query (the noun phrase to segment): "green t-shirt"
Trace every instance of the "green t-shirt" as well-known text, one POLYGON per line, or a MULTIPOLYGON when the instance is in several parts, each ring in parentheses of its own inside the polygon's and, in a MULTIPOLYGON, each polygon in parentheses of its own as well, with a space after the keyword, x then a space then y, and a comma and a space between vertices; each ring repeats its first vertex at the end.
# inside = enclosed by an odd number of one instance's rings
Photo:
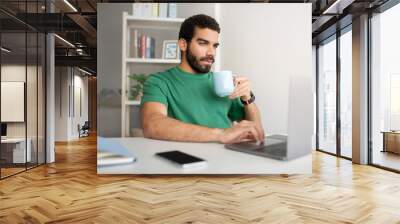
POLYGON ((232 126, 232 121, 238 121, 244 119, 245 116, 244 107, 239 98, 231 100, 227 97, 220 97, 215 94, 213 86, 212 72, 201 74, 193 74, 185 72, 177 66, 162 72, 151 75, 144 84, 143 96, 141 102, 142 105, 147 102, 158 102, 166 105, 169 117, 188 123, 214 128, 228 128, 232 126))

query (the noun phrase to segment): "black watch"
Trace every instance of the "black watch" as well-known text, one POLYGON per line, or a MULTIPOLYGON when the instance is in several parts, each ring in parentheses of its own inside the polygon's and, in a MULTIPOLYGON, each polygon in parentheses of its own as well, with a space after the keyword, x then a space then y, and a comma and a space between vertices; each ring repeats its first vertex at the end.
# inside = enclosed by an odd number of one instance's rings
POLYGON ((250 96, 251 96, 249 100, 245 101, 241 99, 240 99, 243 105, 248 105, 254 102, 255 100, 255 96, 250 90, 250 96))

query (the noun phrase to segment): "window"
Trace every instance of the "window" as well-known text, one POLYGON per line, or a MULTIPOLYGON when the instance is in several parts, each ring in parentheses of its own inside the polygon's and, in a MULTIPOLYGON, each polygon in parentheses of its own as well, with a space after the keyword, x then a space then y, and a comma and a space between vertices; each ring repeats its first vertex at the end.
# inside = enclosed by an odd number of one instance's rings
POLYGON ((341 142, 340 152, 341 156, 352 158, 352 38, 351 25, 345 29, 340 37, 340 123, 340 144, 341 142))
POLYGON ((372 164, 400 171, 400 133, 392 132, 400 129, 400 65, 399 61, 400 43, 400 30, 397 28, 400 20, 400 6, 399 4, 379 14, 375 14, 371 19, 371 48, 372 69, 371 74, 371 109, 370 113, 372 123, 371 126, 372 147, 371 160, 372 164))
POLYGON ((318 86, 318 121, 318 145, 319 149, 328 152, 332 153, 336 153, 336 40, 334 36, 331 40, 319 46, 318 51, 318 86))

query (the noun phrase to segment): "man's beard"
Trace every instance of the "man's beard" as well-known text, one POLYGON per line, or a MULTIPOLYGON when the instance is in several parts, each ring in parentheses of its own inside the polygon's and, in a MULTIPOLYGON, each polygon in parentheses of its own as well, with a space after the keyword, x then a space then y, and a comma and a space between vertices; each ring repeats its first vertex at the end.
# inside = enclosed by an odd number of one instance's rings
POLYGON ((212 62, 214 62, 214 58, 213 56, 209 57, 205 57, 201 58, 198 60, 195 55, 191 54, 189 47, 186 52, 186 58, 191 68, 198 73, 208 73, 210 70, 212 66, 212 64, 208 65, 202 65, 201 66, 200 61, 204 61, 212 59, 212 62))

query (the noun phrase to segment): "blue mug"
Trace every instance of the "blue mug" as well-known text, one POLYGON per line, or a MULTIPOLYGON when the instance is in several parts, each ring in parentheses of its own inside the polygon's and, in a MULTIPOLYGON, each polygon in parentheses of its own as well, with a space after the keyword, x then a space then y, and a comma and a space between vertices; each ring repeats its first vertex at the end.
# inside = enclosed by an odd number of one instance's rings
POLYGON ((234 85, 233 76, 231 71, 220 71, 216 72, 213 72, 213 80, 215 93, 219 96, 222 97, 228 96, 232 94, 234 90, 234 85))

